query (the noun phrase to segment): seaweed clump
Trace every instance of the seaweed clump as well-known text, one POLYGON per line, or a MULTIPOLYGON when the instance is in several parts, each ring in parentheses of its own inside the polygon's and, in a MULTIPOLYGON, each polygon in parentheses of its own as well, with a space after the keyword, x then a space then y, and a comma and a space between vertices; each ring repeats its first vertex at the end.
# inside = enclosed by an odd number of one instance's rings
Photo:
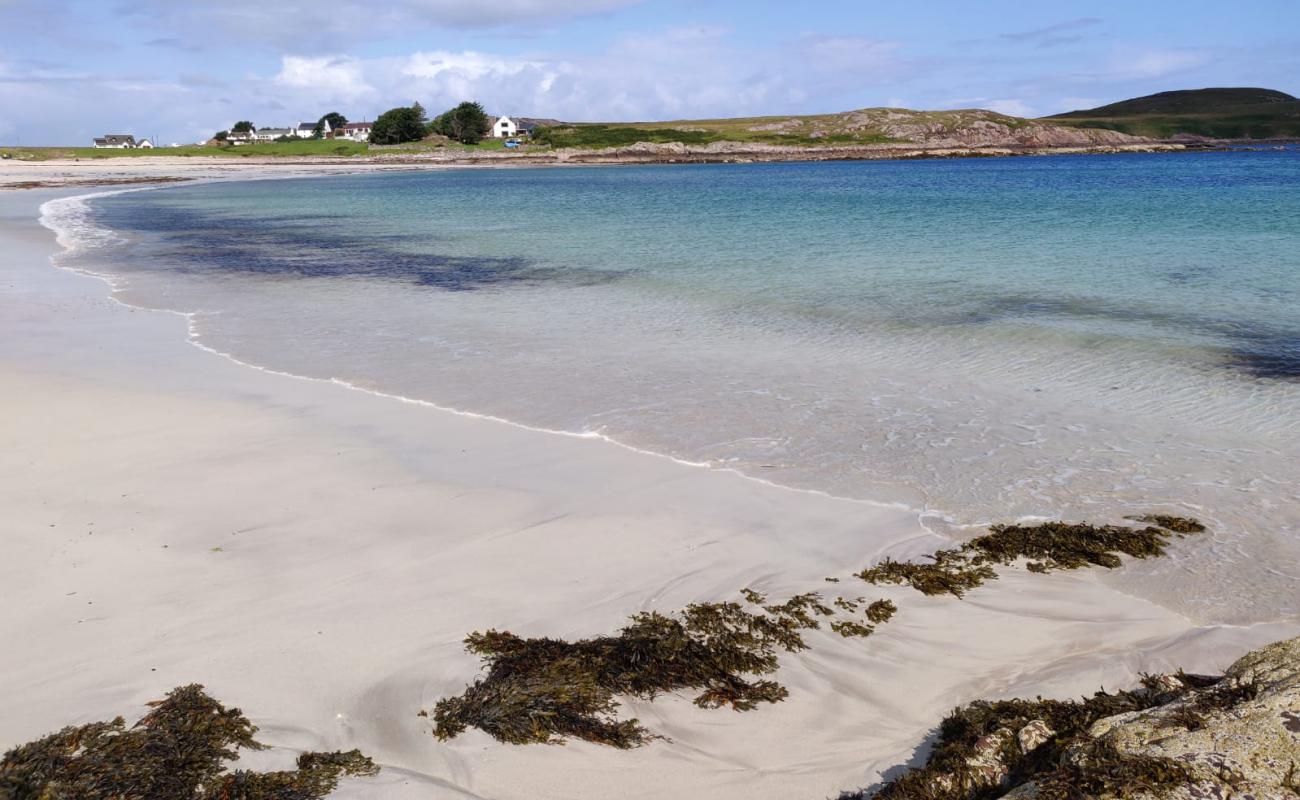
MULTIPOLYGON (((784 603, 769 603, 765 595, 747 588, 741 593, 755 611, 733 602, 694 604, 671 616, 654 612, 636 614, 618 634, 570 642, 552 638, 523 638, 507 631, 474 632, 465 641, 468 650, 482 657, 488 671, 458 696, 440 699, 433 710, 434 734, 441 740, 451 739, 473 726, 505 744, 561 743, 569 737, 626 749, 658 739, 635 719, 619 719, 617 695, 651 700, 663 693, 687 689, 699 691, 693 702, 701 708, 729 707, 739 712, 784 700, 789 690, 767 677, 778 669, 778 654, 806 649, 802 631, 820 629, 822 621, 837 614, 816 592, 793 596, 784 603)), ((829 628, 844 637, 869 636, 875 628, 852 620, 829 620, 829 628)), ((867 617, 877 624, 888 619, 896 608, 888 601, 879 601, 868 608, 867 617)), ((843 610, 857 610, 859 602, 836 603, 843 610)))
POLYGON ((992 565, 1008 565, 1022 558, 1028 559, 1027 570, 1040 573, 1096 566, 1115 568, 1121 565, 1120 554, 1142 559, 1164 555, 1171 536, 1203 531, 1205 526, 1193 519, 1153 515, 1137 519, 1153 523, 1142 528, 1112 525, 1073 524, 1062 522, 1050 522, 1033 525, 994 525, 989 533, 966 542, 960 548, 940 550, 928 557, 929 563, 898 562, 888 558, 875 566, 858 573, 858 577, 870 583, 908 584, 927 595, 951 594, 960 598, 968 591, 998 577, 992 565))
POLYGON ((654 612, 636 614, 618 634, 571 642, 547 638, 526 639, 507 632, 472 633, 466 640, 467 649, 485 659, 489 670, 460 696, 441 699, 434 708, 435 736, 445 741, 474 726, 505 743, 559 743, 569 737, 625 748, 637 747, 655 738, 635 719, 617 719, 616 694, 651 700, 662 693, 682 689, 700 689, 694 704, 704 708, 730 707, 740 712, 783 700, 789 692, 775 681, 749 679, 776 671, 778 651, 796 652, 807 647, 799 631, 818 626, 809 613, 811 601, 792 601, 793 605, 770 607, 777 610, 754 614, 737 603, 694 604, 672 617, 654 612))
POLYGON ((982 800, 1001 797, 1014 788, 1033 781, 1039 800, 1074 800, 1091 797, 1127 797, 1144 790, 1157 795, 1191 780, 1188 768, 1175 760, 1121 753, 1108 743, 1088 736, 1089 727, 1102 718, 1166 705, 1195 687, 1185 685, 1176 689, 1143 689, 1112 694, 1101 692, 1080 700, 1027 700, 979 701, 955 710, 940 723, 937 740, 926 763, 879 787, 873 794, 867 790, 842 795, 841 800, 982 800))
POLYGON ((996 578, 996 573, 990 566, 972 564, 960 550, 941 550, 930 556, 931 563, 900 562, 887 558, 877 565, 858 573, 859 578, 872 584, 906 584, 927 595, 951 594, 960 598, 968 591, 996 578))
POLYGON ((63 798, 94 800, 319 800, 335 790, 342 775, 372 776, 379 768, 359 751, 303 754, 297 759, 297 770, 262 773, 243 770, 225 773, 225 762, 238 760, 238 749, 260 750, 266 747, 254 739, 257 728, 237 709, 228 709, 205 693, 199 684, 175 688, 162 700, 150 704, 152 710, 128 730, 123 718, 67 728, 8 751, 0 762, 0 798, 7 800, 57 800, 63 798))

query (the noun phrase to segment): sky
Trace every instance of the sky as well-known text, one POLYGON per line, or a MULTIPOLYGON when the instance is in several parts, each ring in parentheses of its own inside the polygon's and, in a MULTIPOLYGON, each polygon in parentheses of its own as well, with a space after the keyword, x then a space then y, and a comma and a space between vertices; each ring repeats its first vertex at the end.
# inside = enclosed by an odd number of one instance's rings
POLYGON ((466 99, 478 100, 492 113, 582 121, 624 121, 833 112, 875 106, 939 109, 980 107, 1023 116, 1042 116, 1165 90, 1211 86, 1260 86, 1300 95, 1300 0, 1104 0, 1026 3, 1021 0, 898 2, 681 0, 0 0, 0 144, 84 145, 103 133, 129 133, 170 143, 200 141, 244 118, 261 127, 283 127, 336 111, 355 121, 372 119, 387 108, 419 102, 435 113, 466 99))

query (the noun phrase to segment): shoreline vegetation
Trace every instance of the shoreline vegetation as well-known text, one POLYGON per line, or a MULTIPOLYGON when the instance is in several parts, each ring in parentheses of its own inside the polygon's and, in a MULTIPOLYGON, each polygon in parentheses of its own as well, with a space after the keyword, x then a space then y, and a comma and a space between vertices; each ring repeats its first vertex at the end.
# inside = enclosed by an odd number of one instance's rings
POLYGON ((123 150, 84 148, 0 148, 0 157, 17 162, 38 163, 169 158, 202 160, 209 163, 275 160, 394 164, 631 164, 988 157, 1066 153, 1161 152, 1187 150, 1187 143, 1166 143, 1107 130, 1069 127, 979 110, 928 112, 883 108, 824 115, 625 123, 554 123, 537 127, 519 146, 507 148, 504 139, 466 137, 447 118, 456 108, 430 123, 432 133, 419 140, 399 136, 387 144, 330 139, 308 139, 251 143, 235 146, 214 139, 209 145, 123 150))
MULTIPOLYGON (((480 104, 468 100, 430 120, 421 104, 391 109, 367 125, 368 139, 332 134, 346 129, 347 119, 335 111, 320 118, 311 137, 303 138, 288 130, 273 140, 259 134, 251 121, 242 121, 199 145, 126 149, 74 147, 0 147, 0 159, 39 163, 151 158, 203 159, 209 163, 288 160, 303 163, 337 162, 386 164, 501 165, 729 163, 842 160, 947 158, 1089 153, 1170 152, 1224 148, 1233 144, 1290 142, 1300 139, 1300 100, 1284 93, 1262 89, 1202 89, 1168 92, 1036 120, 980 109, 922 111, 900 108, 867 108, 842 113, 642 122, 566 122, 534 119, 518 137, 494 136, 491 119, 480 104)), ((11 182, 4 188, 32 188, 11 182)))

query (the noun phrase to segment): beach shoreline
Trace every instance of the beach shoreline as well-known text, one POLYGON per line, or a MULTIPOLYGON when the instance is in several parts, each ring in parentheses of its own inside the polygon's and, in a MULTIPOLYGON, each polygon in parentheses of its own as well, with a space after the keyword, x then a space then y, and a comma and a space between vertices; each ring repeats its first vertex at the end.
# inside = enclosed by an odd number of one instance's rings
MULTIPOLYGON (((81 190, 37 188, 0 192, 0 235, 7 243, 0 301, 3 460, 8 558, 0 573, 16 602, 0 619, 5 640, 30 642, 36 656, 4 661, 0 749, 68 724, 131 712, 176 685, 200 681, 224 701, 245 708, 275 749, 245 762, 282 764, 297 749, 359 747, 386 767, 379 779, 345 782, 339 797, 572 797, 575 792, 641 796, 820 797, 865 785, 912 755, 935 718, 958 703, 989 696, 1065 696, 1132 685, 1138 672, 1177 668, 1214 673, 1250 648, 1298 633, 1296 625, 1197 626, 1171 612, 1108 588, 1090 572, 1048 577, 1014 573, 965 603, 860 584, 848 575, 886 555, 907 558, 947 544, 913 512, 779 487, 724 471, 692 467, 588 437, 562 436, 428 407, 332 383, 254 369, 193 347, 182 317, 113 303, 100 281, 49 265, 56 243, 36 221, 40 204, 81 190), (502 746, 476 731, 448 744, 436 743, 418 711, 459 690, 479 673, 477 660, 461 651, 461 636, 492 627, 525 635, 586 636, 615 630, 630 613, 733 598, 746 586, 780 595, 815 590, 898 599, 900 617, 864 642, 816 633, 809 652, 783 658, 778 679, 792 690, 785 703, 743 714, 695 709, 684 696, 626 704, 627 712, 672 740, 623 753, 580 743, 563 748, 502 746)), ((133 164, 54 166, 55 181, 296 177, 418 165, 133 164)), ((0 184, 33 166, 3 164, 0 184)))
POLYGON ((706 146, 648 143, 604 149, 569 149, 510 152, 494 150, 470 153, 460 151, 400 152, 386 153, 381 149, 370 155, 345 157, 299 156, 242 156, 224 153, 207 156, 123 156, 98 159, 55 158, 35 161, 13 159, 0 162, 0 190, 51 188, 67 185, 108 185, 114 182, 165 182, 191 180, 189 176, 237 173, 325 174, 415 169, 462 168, 507 168, 620 165, 765 163, 1032 157, 1036 156, 1199 152, 1211 148, 1153 142, 1080 146, 895 146, 871 145, 815 148, 722 142, 706 146))

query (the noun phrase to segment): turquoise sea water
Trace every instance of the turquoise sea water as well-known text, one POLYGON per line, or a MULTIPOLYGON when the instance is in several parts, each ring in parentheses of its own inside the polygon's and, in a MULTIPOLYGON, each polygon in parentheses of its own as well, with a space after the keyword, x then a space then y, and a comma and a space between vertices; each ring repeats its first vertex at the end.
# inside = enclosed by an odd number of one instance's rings
POLYGON ((95 198, 74 225, 113 232, 112 244, 70 254, 73 264, 111 274, 125 302, 191 312, 198 342, 252 364, 346 383, 553 430, 600 434, 629 445, 795 487, 913 506, 936 528, 963 535, 967 526, 1028 516, 1104 519, 1154 509, 1191 513, 1213 523, 1214 533, 1181 543, 1173 560, 1136 565, 1107 579, 1203 620, 1245 622, 1300 618, 1300 219, 1300 150, 938 161, 445 171, 200 185, 95 198))

